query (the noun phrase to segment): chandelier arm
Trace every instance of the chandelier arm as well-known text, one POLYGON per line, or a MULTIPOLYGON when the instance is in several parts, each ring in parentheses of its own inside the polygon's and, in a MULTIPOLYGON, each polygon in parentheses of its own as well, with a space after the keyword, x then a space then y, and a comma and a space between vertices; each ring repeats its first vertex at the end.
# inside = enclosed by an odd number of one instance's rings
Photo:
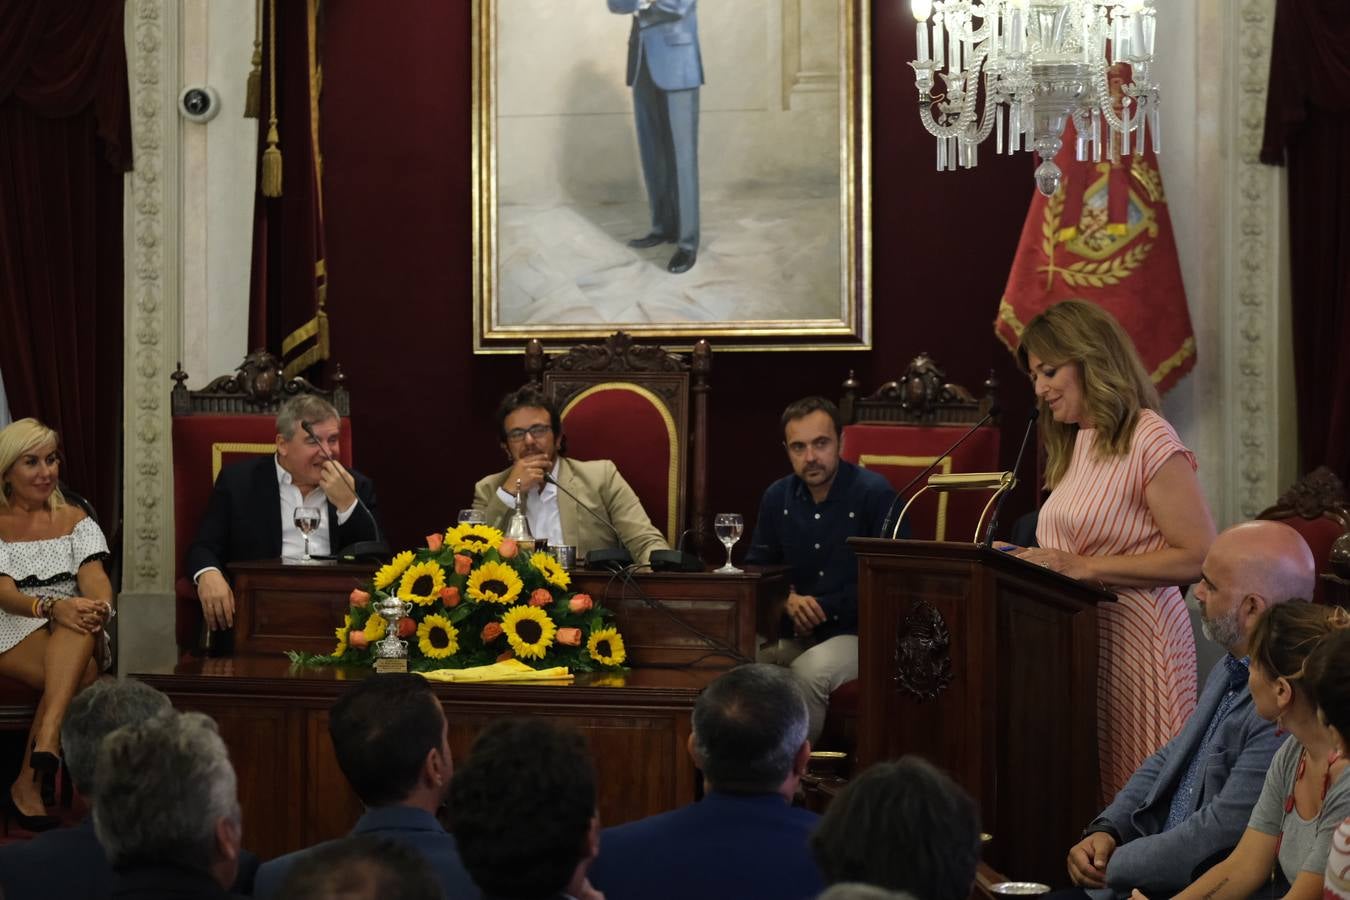
MULTIPOLYGON (((1123 119, 1115 112, 1109 85, 1107 81, 1107 68, 1103 62, 1099 61, 1094 66, 1093 77, 1094 87, 1098 97, 1098 106, 1104 118, 1109 124, 1112 130, 1119 132, 1135 132, 1139 126, 1139 117, 1135 116, 1127 130, 1123 119)), ((1130 88, 1135 85, 1131 81, 1130 88)))

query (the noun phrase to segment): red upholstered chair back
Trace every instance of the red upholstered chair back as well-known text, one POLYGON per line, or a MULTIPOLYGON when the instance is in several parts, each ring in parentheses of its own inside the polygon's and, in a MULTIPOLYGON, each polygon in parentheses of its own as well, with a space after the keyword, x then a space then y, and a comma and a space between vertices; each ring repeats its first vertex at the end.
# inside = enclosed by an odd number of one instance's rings
MULTIPOLYGON (((1332 543, 1343 534, 1350 530, 1350 506, 1347 502, 1344 487, 1338 477, 1326 466, 1317 469, 1301 478, 1270 507, 1260 513, 1258 518, 1281 521, 1291 526, 1303 536, 1310 548, 1319 574, 1330 571, 1329 561, 1332 543)), ((1319 578, 1312 601, 1319 603, 1329 603, 1323 580, 1319 578)))
MULTIPOLYGON (((845 426, 843 430, 841 457, 882 474, 898 492, 957 440, 968 425, 915 426, 870 423, 845 426)), ((980 515, 990 496, 985 492, 938 493, 930 490, 919 497, 906 515, 911 539, 973 542, 980 515)), ((996 471, 999 459, 1000 432, 996 427, 986 426, 979 429, 952 456, 943 456, 933 474, 996 471)), ((897 504, 896 515, 904 503, 926 483, 920 480, 897 504)))
POLYGON ((208 505, 214 482, 224 466, 254 456, 275 453, 276 419, 281 403, 296 393, 314 393, 330 401, 341 414, 339 461, 350 468, 353 454, 349 399, 339 370, 333 391, 321 391, 302 378, 282 379, 279 360, 262 350, 248 356, 235 375, 217 378, 200 391, 188 391, 185 386, 187 376, 181 369, 172 376, 177 383, 172 394, 173 422, 172 426, 176 581, 176 639, 181 652, 196 650, 200 641, 202 615, 189 572, 184 571, 186 554, 208 505))
POLYGON ((527 376, 558 406, 563 420, 567 455, 578 460, 611 459, 632 487, 653 523, 675 547, 685 529, 710 529, 704 510, 706 483, 706 393, 711 351, 705 341, 700 341, 690 359, 669 353, 658 346, 635 344, 630 336, 620 331, 599 344, 577 346, 550 359, 538 341, 530 341, 526 355, 527 376))

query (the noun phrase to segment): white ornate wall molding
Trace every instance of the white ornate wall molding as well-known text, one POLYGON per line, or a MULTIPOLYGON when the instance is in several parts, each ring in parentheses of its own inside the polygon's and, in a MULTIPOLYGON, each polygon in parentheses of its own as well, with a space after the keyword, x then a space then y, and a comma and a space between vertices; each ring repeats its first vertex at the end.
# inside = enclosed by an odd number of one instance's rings
POLYGON ((1291 435, 1295 412, 1281 404, 1281 303, 1287 303, 1281 266, 1281 211, 1285 198, 1283 169, 1262 165, 1258 158, 1262 140, 1274 18, 1275 0, 1240 0, 1237 16, 1226 15, 1225 71, 1231 73, 1226 107, 1228 114, 1225 232, 1222 244, 1221 309, 1226 356, 1222 394, 1229 456, 1225 520, 1251 518, 1273 501, 1280 491, 1281 442, 1291 435))
POLYGON ((126 34, 133 128, 134 168, 127 178, 124 213, 125 297, 124 402, 124 468, 123 591, 119 599, 119 659, 122 672, 142 671, 171 662, 177 656, 173 633, 174 540, 172 510, 172 457, 168 397, 177 348, 180 283, 179 198, 180 194, 179 121, 177 110, 179 0, 135 0, 127 5, 126 34))

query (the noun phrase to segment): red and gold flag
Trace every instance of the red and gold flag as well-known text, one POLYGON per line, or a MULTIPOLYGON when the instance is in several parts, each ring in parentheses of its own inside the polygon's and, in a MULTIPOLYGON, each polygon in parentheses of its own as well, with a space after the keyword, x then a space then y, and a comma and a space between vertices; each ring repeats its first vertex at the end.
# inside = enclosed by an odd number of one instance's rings
POLYGON ((1195 344, 1161 174, 1152 148, 1100 162, 1075 160, 1075 129, 1071 119, 1065 126, 1064 145, 1055 161, 1065 174, 1058 191, 1049 198, 1035 191, 995 323, 996 334, 1015 353, 1025 323, 1049 306, 1066 299, 1079 298, 1094 302, 1113 314, 1130 335, 1159 392, 1166 392, 1195 365, 1195 344))

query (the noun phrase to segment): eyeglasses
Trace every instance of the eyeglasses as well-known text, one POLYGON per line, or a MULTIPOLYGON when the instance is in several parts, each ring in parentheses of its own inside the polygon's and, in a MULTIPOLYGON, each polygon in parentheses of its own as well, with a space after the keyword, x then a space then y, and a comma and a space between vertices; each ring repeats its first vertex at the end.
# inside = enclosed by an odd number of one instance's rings
POLYGON ((523 441, 527 435, 533 438, 537 441, 541 441, 550 434, 552 430, 551 425, 547 424, 537 424, 527 429, 519 428, 512 429, 505 434, 509 443, 518 443, 523 441))

